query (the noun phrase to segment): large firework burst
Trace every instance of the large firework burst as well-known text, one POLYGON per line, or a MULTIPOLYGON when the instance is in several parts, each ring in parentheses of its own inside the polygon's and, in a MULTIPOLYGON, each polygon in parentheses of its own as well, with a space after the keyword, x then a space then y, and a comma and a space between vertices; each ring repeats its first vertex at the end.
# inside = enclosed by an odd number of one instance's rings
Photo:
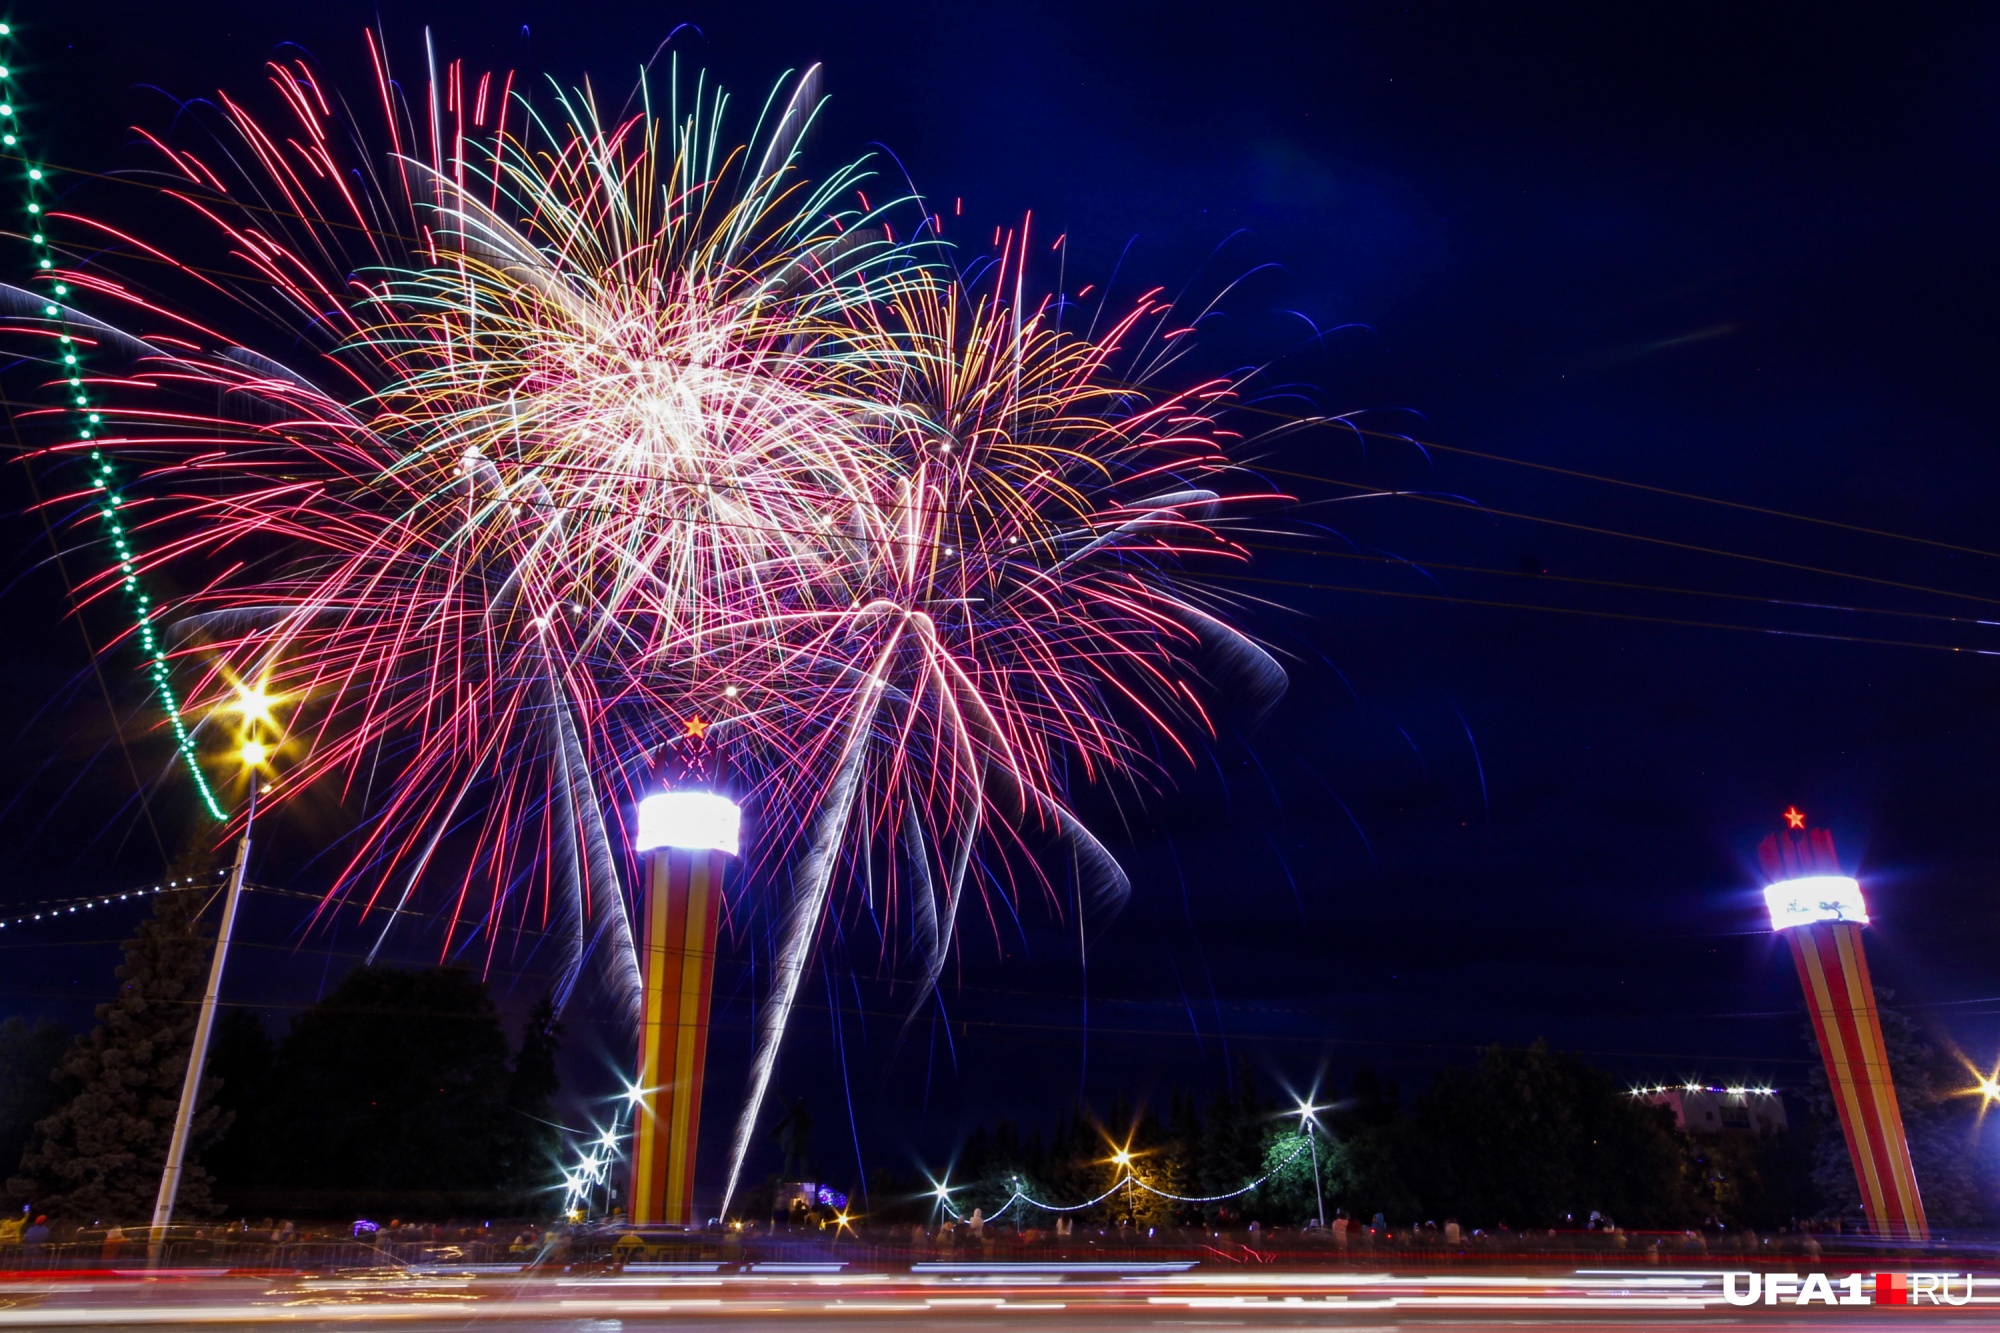
POLYGON ((692 98, 605 115, 589 91, 557 95, 546 119, 505 80, 434 69, 421 105, 405 105, 373 44, 387 145, 377 150, 307 65, 271 66, 282 117, 267 123, 226 97, 211 105, 212 142, 192 148, 155 139, 169 173, 157 189, 192 210, 216 241, 206 258, 85 218, 110 244, 63 275, 70 285, 123 308, 93 336, 124 359, 101 446, 143 466, 139 565, 174 568, 186 590, 164 607, 197 709, 245 675, 301 702, 289 769, 274 795, 336 790, 358 821, 334 894, 400 907, 444 877, 444 948, 497 948, 508 924, 565 931, 570 984, 596 956, 616 986, 637 990, 617 828, 666 755, 693 734, 740 788, 760 831, 747 884, 780 884, 775 971, 731 1168, 733 1185, 797 990, 840 884, 858 880, 880 907, 885 958, 913 957, 918 1002, 939 980, 968 894, 1056 888, 1036 871, 1035 845, 1068 844, 1099 894, 1123 895, 1123 872, 1069 810, 1068 780, 1141 770, 1209 725, 1199 686, 1216 662, 1243 673, 1263 701, 1283 687, 1279 669, 1174 576, 1190 555, 1239 557, 1224 533, 1228 382, 1150 389, 1188 329, 1154 293, 1075 330, 1066 300, 1033 295, 1025 226, 968 279, 927 222, 896 240, 895 218, 923 216, 913 199, 869 207, 860 164, 808 181, 797 146, 818 105, 812 77, 783 83, 738 145, 721 133, 726 99, 696 82, 692 98), (244 309, 266 317, 258 334, 222 331, 244 309))

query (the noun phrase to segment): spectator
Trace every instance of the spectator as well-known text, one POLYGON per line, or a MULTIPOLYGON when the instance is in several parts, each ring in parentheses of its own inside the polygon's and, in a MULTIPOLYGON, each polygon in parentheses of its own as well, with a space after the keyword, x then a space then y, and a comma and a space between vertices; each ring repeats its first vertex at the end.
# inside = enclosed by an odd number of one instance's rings
POLYGON ((38 1252, 49 1243, 51 1236, 46 1215, 37 1215, 24 1232, 23 1239, 26 1249, 31 1252, 38 1252))

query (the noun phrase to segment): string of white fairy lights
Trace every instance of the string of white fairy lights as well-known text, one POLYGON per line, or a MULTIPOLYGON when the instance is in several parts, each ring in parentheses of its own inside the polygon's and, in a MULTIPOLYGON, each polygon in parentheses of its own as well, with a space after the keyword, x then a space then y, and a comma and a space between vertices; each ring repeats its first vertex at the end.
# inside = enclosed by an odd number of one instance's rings
MULTIPOLYGON (((58 367, 68 391, 71 420, 78 444, 89 444, 90 479, 97 496, 98 516, 116 554, 136 637, 147 660, 147 669, 175 740, 175 746, 193 779, 203 805, 212 817, 221 821, 226 815, 198 762, 193 739, 170 676, 168 656, 156 632, 154 608, 139 579, 131 536, 119 513, 123 500, 112 458, 96 444, 102 422, 84 378, 83 354, 90 341, 73 333, 67 305, 59 300, 45 300, 40 313, 56 333, 58 367)), ((0 151, 0 156, 20 163, 24 169, 26 236, 31 246, 36 280, 48 280, 53 298, 67 298, 70 289, 56 272, 56 253, 48 235, 48 204, 52 197, 49 170, 29 159, 22 145, 15 73, 16 36, 10 23, 0 22, 0 151)))
MULTIPOLYGON (((1128 1170, 1108 1189, 1094 1198, 1070 1205, 1056 1205, 1034 1199, 1019 1187, 1017 1176, 1011 1197, 989 1216, 982 1215, 982 1223, 996 1222, 1017 1203, 1051 1213, 1073 1213, 1093 1207, 1129 1185, 1161 1198, 1180 1203, 1204 1204, 1221 1202, 1247 1194, 1261 1186, 1307 1151, 1311 1143, 1302 1135, 1300 1141, 1286 1157, 1271 1167, 1265 1174, 1236 1190, 1209 1196, 1183 1196, 1155 1187, 1128 1170)), ((957 1221, 969 1220, 952 1206, 949 1195, 956 1189, 971 1188, 967 1186, 938 1185, 935 1195, 944 1211, 957 1221)))
POLYGON ((47 901, 32 905, 35 910, 21 910, 16 915, 0 919, 0 931, 35 922, 48 921, 120 902, 141 900, 164 893, 188 891, 212 887, 219 876, 227 872, 217 871, 210 875, 169 880, 162 884, 112 894, 108 893, 79 898, 47 901))

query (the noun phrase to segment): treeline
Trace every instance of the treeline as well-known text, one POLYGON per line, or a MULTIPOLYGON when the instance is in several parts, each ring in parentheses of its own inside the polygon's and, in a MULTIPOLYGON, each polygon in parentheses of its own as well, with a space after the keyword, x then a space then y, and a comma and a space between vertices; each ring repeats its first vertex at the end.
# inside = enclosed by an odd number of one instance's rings
MULTIPOLYGON (((1487 1048, 1473 1066, 1448 1068, 1407 1105, 1395 1086, 1362 1069, 1343 1090, 1321 1086, 1314 1130, 1308 1138, 1294 1104, 1273 1098, 1248 1071, 1206 1099, 1177 1091, 1162 1108, 1115 1107, 1108 1117, 1069 1113, 1046 1136, 1005 1123, 975 1130, 962 1144, 949 1173, 954 1208, 995 1213, 1018 1191, 1039 1202, 1065 1206, 1102 1198, 1073 1217, 1100 1225, 1128 1217, 1137 1226, 1300 1224, 1321 1214, 1402 1224, 1456 1219, 1466 1229, 1575 1227, 1597 1214, 1628 1228, 1746 1227, 1764 1231, 1809 1220, 1861 1222, 1858 1191, 1809 1028, 1801 1026, 1814 1074, 1785 1131, 1688 1132, 1676 1128, 1671 1111, 1638 1098, 1608 1072, 1545 1045, 1487 1048), (1138 1184, 1118 1188, 1123 1152, 1138 1184)), ((1933 1226, 1950 1229, 1982 1226, 1999 1214, 2000 1179, 1979 1144, 1979 1099, 1955 1095, 1963 1080, 1949 1052, 1928 1041, 1908 1015, 1884 1006, 1885 1038, 1919 1180, 1933 1226)), ((1016 1205, 1023 1224, 1049 1224, 1054 1214, 1016 1205)))
MULTIPOLYGON (((319 1218, 381 1213, 408 1216, 548 1214, 560 1142, 552 1104, 559 1089, 555 1059, 560 1030, 547 1000, 532 1014, 518 1043, 510 1043, 483 981, 459 969, 361 967, 274 1038, 255 1014, 231 1009, 218 1022, 193 1126, 177 1215, 196 1218, 223 1213, 319 1218)), ((192 894, 163 895, 124 949, 117 998, 96 1008, 96 1027, 75 1039, 52 1024, 0 1026, 0 1180, 7 1203, 77 1224, 150 1218, 176 1111, 211 946, 192 894)))
POLYGON ((1041 1202, 1066 1205, 1105 1195, 1102 1203, 1076 1216, 1099 1225, 1128 1217, 1138 1226, 1293 1225, 1343 1211, 1365 1223, 1379 1213, 1393 1224, 1456 1219, 1467 1229, 1583 1226, 1593 1212, 1627 1227, 1779 1226, 1820 1213, 1826 1202, 1812 1181, 1817 1125, 1776 1133, 1685 1133, 1675 1129, 1671 1112, 1634 1097, 1610 1075, 1580 1058, 1538 1045, 1526 1048, 1490 1047, 1472 1067, 1448 1069, 1406 1107, 1394 1086, 1361 1069, 1339 1094, 1323 1086, 1315 1126, 1308 1138, 1295 1108, 1278 1102, 1248 1073, 1204 1101, 1190 1092, 1175 1093, 1161 1111, 1117 1108, 1106 1118, 1066 1115, 1046 1137, 1006 1124, 974 1131, 963 1144, 952 1171, 954 1207, 994 1212, 1018 1188, 1041 1202), (1116 1189, 1119 1151, 1127 1152, 1139 1186, 1116 1189))

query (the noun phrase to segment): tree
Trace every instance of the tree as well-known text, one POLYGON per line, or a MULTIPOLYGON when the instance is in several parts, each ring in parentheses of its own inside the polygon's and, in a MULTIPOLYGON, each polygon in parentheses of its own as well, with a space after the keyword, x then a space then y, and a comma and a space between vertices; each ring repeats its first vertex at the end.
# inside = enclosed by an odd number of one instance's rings
MULTIPOLYGON (((76 1221, 145 1219, 151 1214, 172 1133, 210 957, 211 935, 199 925, 200 896, 192 891, 155 896, 152 913, 125 944, 117 998, 96 1008, 97 1027, 70 1048, 55 1073, 67 1100, 39 1123, 9 1192, 35 1201, 38 1209, 76 1221)), ((210 1177, 197 1161, 201 1151, 223 1126, 209 1080, 197 1105, 177 1205, 183 1214, 211 1211, 210 1177)))
POLYGON ((202 1158, 202 1165, 214 1176, 216 1191, 225 1204, 234 1205, 245 1190, 254 1187, 268 1153, 269 1117, 264 1113, 269 1102, 277 1048, 258 1014, 240 1008, 223 1012, 214 1030, 205 1082, 215 1083, 217 1104, 230 1121, 228 1130, 202 1158))
POLYGON ((1209 1219, 1234 1222, 1249 1217, 1255 1199, 1233 1193, 1262 1174, 1271 1108, 1261 1094, 1248 1062, 1239 1066, 1236 1085, 1219 1088, 1203 1121, 1204 1134, 1198 1175, 1202 1185, 1199 1194, 1206 1196, 1235 1195, 1204 1207, 1209 1219))
POLYGON ((274 1062, 269 1092, 260 1109, 266 1143, 257 1183, 298 1203, 449 1211, 455 1202, 492 1202, 508 1187, 513 1144, 508 1043, 482 981, 459 969, 406 970, 366 965, 349 973, 332 993, 296 1018, 274 1062))
POLYGON ((1326 1121, 1330 1137, 1340 1145, 1332 1167, 1325 1175, 1329 1210, 1344 1209, 1357 1219, 1368 1219, 1377 1211, 1394 1220, 1414 1216, 1419 1206, 1405 1177, 1404 1162, 1412 1156, 1399 1090, 1394 1081, 1386 1082, 1365 1065, 1356 1071, 1353 1097, 1339 1103, 1326 1121))
POLYGON ((1683 1135, 1685 1171, 1698 1214, 1734 1227, 1773 1230, 1817 1214, 1823 1202, 1811 1179, 1817 1124, 1808 1121, 1783 1130, 1762 1130, 1754 1134, 1737 1131, 1707 1133, 1691 1132, 1683 1135))
MULTIPOLYGON (((72 1034, 60 1025, 46 1020, 33 1024, 13 1016, 0 1025, 0 1174, 1 1180, 17 1171, 35 1125, 57 1108, 63 1099, 62 1090, 55 1080, 55 1071, 72 1040, 72 1034)), ((16 1206, 28 1200, 0 1198, 0 1204, 16 1206)))
POLYGON ((1258 1191, 1258 1211, 1265 1220, 1288 1224, 1300 1223, 1318 1216, 1327 1169, 1335 1165, 1338 1155, 1329 1140, 1315 1132, 1310 1140, 1296 1120, 1289 1119, 1268 1125, 1261 1174, 1266 1178, 1258 1191), (1316 1189, 1315 1156, 1316 1153, 1320 1188, 1316 1189))
POLYGON ((510 1188, 529 1193, 551 1177, 559 1164, 561 1145, 560 1129, 555 1122, 554 1101, 561 1088, 557 1064, 562 1029, 552 995, 545 993, 529 1015, 509 1073, 506 1102, 512 1117, 510 1163, 505 1177, 510 1188))
POLYGON ((1488 1047, 1477 1068, 1444 1070, 1416 1108, 1406 1170, 1425 1212, 1432 1217, 1456 1216, 1471 1224, 1492 1225, 1502 1220, 1554 1226, 1598 1210, 1628 1225, 1661 1225, 1680 1221, 1692 1212, 1670 1112, 1633 1099, 1605 1072, 1539 1043, 1527 1048, 1488 1047))

